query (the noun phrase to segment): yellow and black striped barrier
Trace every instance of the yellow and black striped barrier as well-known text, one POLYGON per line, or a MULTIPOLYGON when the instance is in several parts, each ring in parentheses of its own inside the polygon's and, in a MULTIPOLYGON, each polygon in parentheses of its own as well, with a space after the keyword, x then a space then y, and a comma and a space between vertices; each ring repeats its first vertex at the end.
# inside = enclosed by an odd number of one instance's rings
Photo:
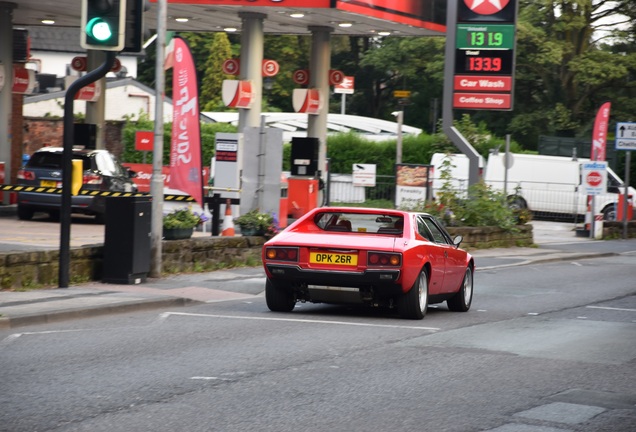
MULTIPOLYGON (((61 194, 63 189, 38 186, 16 185, 0 185, 0 191, 24 192, 56 194, 61 194)), ((103 191, 81 189, 77 195, 109 197, 137 197, 148 196, 151 194, 140 192, 103 191)), ((163 201, 194 202, 194 200, 191 196, 187 195, 166 194, 163 201)))

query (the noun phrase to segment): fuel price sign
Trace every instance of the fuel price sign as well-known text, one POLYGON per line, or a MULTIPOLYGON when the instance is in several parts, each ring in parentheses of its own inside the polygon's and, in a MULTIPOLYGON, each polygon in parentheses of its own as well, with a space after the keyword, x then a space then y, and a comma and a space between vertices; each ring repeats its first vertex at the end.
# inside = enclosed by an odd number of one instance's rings
POLYGON ((456 50, 456 63, 455 70, 457 74, 476 75, 511 75, 513 70, 513 50, 456 50))
POLYGON ((515 26, 507 24, 503 25, 489 24, 485 25, 465 24, 458 24, 457 29, 456 48, 461 49, 514 49, 515 26))
POLYGON ((515 63, 516 10, 517 0, 456 0, 458 4, 458 11, 455 35, 455 55, 453 85, 453 108, 484 110, 511 110, 515 63))

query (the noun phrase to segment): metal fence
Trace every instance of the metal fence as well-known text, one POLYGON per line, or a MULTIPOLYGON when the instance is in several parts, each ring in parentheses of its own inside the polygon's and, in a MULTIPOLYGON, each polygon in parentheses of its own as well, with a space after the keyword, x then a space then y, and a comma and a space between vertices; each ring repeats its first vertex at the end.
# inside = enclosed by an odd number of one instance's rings
MULTIPOLYGON (((587 204, 587 197, 575 185, 541 182, 508 182, 505 193, 509 196, 518 193, 529 206, 534 218, 541 219, 553 219, 578 223, 584 220, 587 204)), ((354 186, 352 174, 339 174, 331 173, 329 181, 329 204, 363 204, 371 200, 388 200, 395 203, 395 176, 387 175, 377 175, 375 187, 354 186)), ((616 194, 605 194, 596 198, 597 214, 605 210, 609 210, 607 217, 612 220, 616 214, 612 204, 618 199, 616 194)), ((489 186, 496 190, 503 191, 503 182, 489 182, 489 186)), ((461 196, 466 196, 466 189, 457 192, 461 196)))
POLYGON ((329 202, 333 204, 348 203, 362 204, 370 200, 388 200, 395 203, 395 176, 389 175, 376 175, 376 183, 374 187, 360 186, 353 185, 353 175, 349 174, 341 174, 331 173, 329 180, 329 202))

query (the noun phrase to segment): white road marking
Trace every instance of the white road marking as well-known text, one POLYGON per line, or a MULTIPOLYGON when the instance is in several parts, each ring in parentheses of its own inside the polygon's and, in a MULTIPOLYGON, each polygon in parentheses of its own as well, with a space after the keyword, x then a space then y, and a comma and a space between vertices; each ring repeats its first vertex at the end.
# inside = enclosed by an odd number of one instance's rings
POLYGON ((595 309, 610 310, 621 311, 636 312, 636 309, 620 308, 611 307, 593 306, 585 306, 588 308, 595 309))
POLYGON ((212 380, 227 381, 231 381, 228 379, 221 378, 215 377, 206 377, 196 376, 189 379, 194 380, 212 380))
POLYGON ((172 315, 180 316, 203 317, 211 318, 232 319, 267 321, 292 322, 305 323, 341 325, 382 328, 409 329, 432 331, 437 331, 442 330, 439 328, 427 327, 394 325, 374 324, 337 321, 300 319, 282 318, 256 317, 237 316, 225 315, 202 314, 175 312, 167 312, 162 314, 161 315, 161 319, 166 319, 172 315))
POLYGON ((50 331, 32 332, 15 333, 8 336, 4 339, 0 341, 0 346, 8 344, 16 340, 20 337, 24 335, 29 335, 52 334, 63 333, 76 332, 85 331, 87 330, 78 329, 76 330, 54 330, 50 331))

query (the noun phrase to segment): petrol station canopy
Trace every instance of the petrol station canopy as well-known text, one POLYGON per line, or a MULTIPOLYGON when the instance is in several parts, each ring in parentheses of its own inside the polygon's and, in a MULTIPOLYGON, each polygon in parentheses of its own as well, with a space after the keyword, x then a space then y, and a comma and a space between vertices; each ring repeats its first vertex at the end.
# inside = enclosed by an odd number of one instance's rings
MULTIPOLYGON (((442 36, 445 32, 447 0, 168 0, 168 10, 167 29, 171 31, 206 32, 217 32, 232 28, 240 33, 242 20, 238 13, 251 12, 266 14, 263 24, 265 34, 285 34, 310 35, 310 27, 319 26, 333 27, 333 35, 368 36, 442 36)), ((13 12, 13 27, 52 24, 58 26, 80 27, 80 0, 57 0, 53 1, 31 0, 13 1, 16 6, 13 12)), ((144 17, 147 29, 155 29, 157 21, 157 0, 150 0, 150 8, 144 17)))

